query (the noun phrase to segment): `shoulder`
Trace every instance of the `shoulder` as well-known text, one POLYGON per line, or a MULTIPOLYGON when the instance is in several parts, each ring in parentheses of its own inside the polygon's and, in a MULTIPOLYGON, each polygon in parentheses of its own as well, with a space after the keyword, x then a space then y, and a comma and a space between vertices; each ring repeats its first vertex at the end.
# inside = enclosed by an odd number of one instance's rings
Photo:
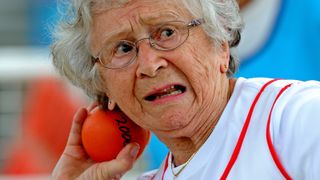
MULTIPOLYGON (((316 81, 308 81, 304 82, 298 81, 287 81, 286 84, 291 84, 291 86, 284 92, 276 103, 274 112, 280 117, 276 118, 282 120, 279 122, 285 125, 291 127, 299 122, 303 122, 305 123, 315 121, 315 123, 320 123, 320 121, 314 119, 320 118, 319 116, 317 117, 316 115, 320 115, 320 82, 316 81)), ((279 87, 276 87, 277 91, 279 91, 279 87)))
POLYGON ((270 130, 272 135, 273 143, 280 157, 283 161, 285 167, 288 167, 289 174, 295 175, 296 179, 314 179, 315 177, 320 178, 320 176, 316 174, 320 166, 320 130, 319 132, 320 124, 320 83, 316 81, 305 81, 307 82, 294 81, 290 87, 281 95, 275 105, 272 117, 270 130))
MULTIPOLYGON (((274 91, 278 95, 281 90, 287 83, 287 85, 291 84, 291 86, 285 91, 281 95, 277 101, 276 101, 272 116, 272 123, 277 133, 281 133, 284 129, 292 133, 301 133, 306 130, 307 126, 311 126, 308 128, 315 128, 320 126, 312 126, 312 124, 316 125, 320 125, 320 82, 316 81, 308 81, 304 82, 298 81, 284 81, 280 87, 278 87, 279 84, 272 87, 270 91, 274 91)), ((290 133, 285 133, 282 135, 289 134, 290 133)))

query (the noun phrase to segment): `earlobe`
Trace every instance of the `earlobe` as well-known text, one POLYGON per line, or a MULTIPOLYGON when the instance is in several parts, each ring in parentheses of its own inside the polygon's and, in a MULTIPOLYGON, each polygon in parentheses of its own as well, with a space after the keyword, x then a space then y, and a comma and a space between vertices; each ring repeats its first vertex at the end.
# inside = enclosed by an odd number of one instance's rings
POLYGON ((114 109, 116 105, 117 104, 113 101, 109 99, 108 102, 108 110, 113 111, 111 110, 115 110, 114 109))
POLYGON ((220 72, 223 73, 227 73, 228 69, 228 66, 225 64, 221 64, 220 67, 220 72))

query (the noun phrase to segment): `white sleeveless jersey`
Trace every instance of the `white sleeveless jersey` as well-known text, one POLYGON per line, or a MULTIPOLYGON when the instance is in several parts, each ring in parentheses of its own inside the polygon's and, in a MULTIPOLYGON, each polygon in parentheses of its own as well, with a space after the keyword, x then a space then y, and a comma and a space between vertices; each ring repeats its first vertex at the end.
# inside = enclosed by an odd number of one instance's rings
MULTIPOLYGON (((278 80, 267 86, 255 104, 251 119, 246 132, 238 156, 225 179, 248 180, 252 179, 267 180, 271 180, 286 179, 280 170, 270 152, 267 141, 267 130, 268 118, 273 104, 281 89, 287 85, 292 84, 289 88, 284 91, 276 102, 273 109, 270 119, 269 135, 280 163, 292 179, 320 179, 320 83, 316 81, 309 81, 305 82, 284 80, 278 80)), ((251 79, 239 78, 236 83, 233 93, 222 115, 213 132, 181 173, 174 179, 186 180, 212 180, 221 179, 222 175, 226 170, 231 158, 248 115, 249 110, 263 85, 270 81, 270 79, 264 78, 255 78, 251 79)), ((145 173, 138 178, 140 180, 148 179, 163 180, 172 180, 174 178, 171 167, 171 152, 169 154, 159 169, 145 173)))

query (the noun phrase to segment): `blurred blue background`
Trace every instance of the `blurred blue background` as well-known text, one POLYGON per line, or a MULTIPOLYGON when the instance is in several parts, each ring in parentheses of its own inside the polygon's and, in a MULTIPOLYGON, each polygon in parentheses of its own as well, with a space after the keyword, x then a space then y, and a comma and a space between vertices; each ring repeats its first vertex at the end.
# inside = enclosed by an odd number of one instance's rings
POLYGON ((242 14, 246 23, 243 33, 243 38, 238 49, 238 53, 241 61, 241 65, 237 76, 252 77, 265 77, 308 80, 320 80, 320 48, 319 44, 320 40, 320 0, 307 0, 303 1, 295 0, 253 0, 251 4, 242 9, 242 14))
POLYGON ((35 45, 40 45, 45 46, 51 43, 51 38, 50 29, 51 31, 58 18, 56 1, 54 0, 27 0, 28 4, 27 5, 27 9, 32 10, 27 12, 27 16, 29 17, 29 26, 28 24, 29 30, 27 35, 28 39, 28 44, 35 45))

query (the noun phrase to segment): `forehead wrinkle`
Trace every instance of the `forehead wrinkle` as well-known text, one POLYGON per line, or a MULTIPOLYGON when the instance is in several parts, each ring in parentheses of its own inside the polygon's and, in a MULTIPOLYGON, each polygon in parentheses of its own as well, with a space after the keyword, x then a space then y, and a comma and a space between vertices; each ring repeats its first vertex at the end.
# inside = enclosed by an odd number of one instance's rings
POLYGON ((181 18, 181 14, 180 16, 177 12, 171 11, 164 11, 166 12, 161 12, 153 13, 146 15, 142 17, 141 16, 142 21, 146 24, 151 25, 161 22, 169 21, 173 20, 177 20, 177 19, 181 18))
POLYGON ((101 38, 105 39, 109 39, 113 37, 118 36, 125 34, 126 34, 127 31, 125 30, 128 29, 124 26, 120 26, 120 27, 115 28, 110 31, 106 32, 104 36, 101 38))
POLYGON ((132 15, 131 21, 130 19, 128 20, 130 25, 131 31, 131 32, 135 32, 135 28, 138 33, 141 26, 142 28, 144 25, 144 24, 141 18, 140 13, 139 13, 135 15, 132 15))

